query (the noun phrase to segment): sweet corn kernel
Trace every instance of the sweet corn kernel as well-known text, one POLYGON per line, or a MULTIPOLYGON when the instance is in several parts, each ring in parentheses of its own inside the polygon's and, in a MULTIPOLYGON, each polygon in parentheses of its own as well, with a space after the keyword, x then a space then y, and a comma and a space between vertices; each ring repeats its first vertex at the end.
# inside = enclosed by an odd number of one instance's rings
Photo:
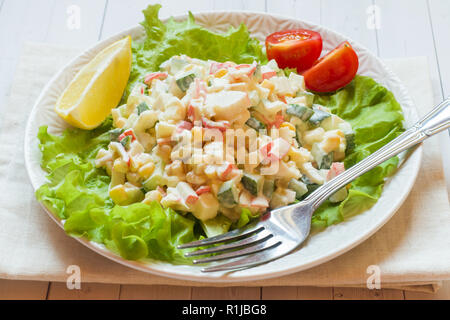
POLYGON ((115 122, 115 126, 118 128, 124 128, 122 127, 126 124, 126 120, 124 118, 120 118, 115 122))
POLYGON ((109 194, 114 203, 121 203, 127 200, 127 194, 124 185, 120 184, 110 189, 109 194))
POLYGON ((342 133, 344 132, 338 129, 337 131, 336 129, 336 134, 343 138, 345 137, 344 133, 342 133))
POLYGON ((284 122, 279 126, 282 127, 287 127, 291 130, 295 132, 296 130, 294 125, 288 122, 284 122))
POLYGON ((157 190, 154 190, 150 191, 145 194, 145 199, 141 202, 148 204, 149 204, 153 201, 161 202, 159 201, 161 201, 163 197, 161 193, 157 190))
POLYGON ((322 144, 322 149, 327 153, 331 152, 331 151, 335 150, 339 147, 340 141, 340 137, 336 135, 337 136, 331 136, 326 139, 322 144))
POLYGON ((165 171, 166 169, 167 174, 173 176, 179 176, 184 175, 184 169, 183 162, 179 160, 176 160, 171 163, 172 164, 167 165, 165 171))
POLYGON ((194 140, 198 140, 197 139, 201 141, 203 140, 203 131, 202 127, 196 126, 192 128, 191 133, 192 131, 192 136, 194 140))
POLYGON ((170 161, 170 157, 172 149, 173 148, 169 145, 165 144, 161 145, 159 145, 157 149, 157 153, 165 162, 169 162, 170 161))
POLYGON ((270 94, 272 94, 275 87, 275 85, 273 83, 266 79, 264 79, 264 80, 261 84, 261 86, 265 88, 270 90, 270 94))
POLYGON ((117 158, 114 162, 113 167, 115 171, 122 173, 127 173, 128 169, 128 163, 121 159, 122 158, 117 158))
POLYGON ((303 148, 298 149, 293 147, 290 147, 290 148, 287 155, 291 158, 289 159, 295 162, 297 166, 299 166, 304 163, 307 162, 312 161, 311 156, 308 150, 303 148))
POLYGON ((206 181, 205 177, 201 175, 197 175, 192 172, 188 172, 186 175, 186 181, 192 184, 199 185, 204 184, 206 181))
POLYGON ((139 168, 138 173, 143 179, 148 179, 153 172, 155 168, 155 166, 153 162, 148 162, 148 163, 139 168))
POLYGON ((217 177, 216 171, 214 166, 210 165, 207 165, 204 170, 205 175, 210 179, 216 179, 217 177))
POLYGON ((216 78, 220 78, 226 75, 229 72, 225 69, 221 69, 217 71, 214 75, 216 78))
POLYGON ((129 170, 134 173, 138 171, 138 170, 141 166, 142 165, 140 161, 138 156, 130 156, 129 166, 129 170))
POLYGON ((140 177, 141 176, 136 173, 130 172, 129 171, 126 175, 127 181, 135 185, 139 185, 140 177))

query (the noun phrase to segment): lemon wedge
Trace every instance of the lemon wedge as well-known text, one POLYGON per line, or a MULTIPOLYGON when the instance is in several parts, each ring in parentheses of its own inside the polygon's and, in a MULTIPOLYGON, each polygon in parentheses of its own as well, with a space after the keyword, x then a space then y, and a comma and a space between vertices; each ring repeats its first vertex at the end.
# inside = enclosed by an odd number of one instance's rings
POLYGON ((112 44, 101 51, 86 65, 79 71, 58 99, 55 109, 58 115, 71 125, 83 129, 90 130, 100 125, 110 113, 112 108, 116 107, 122 96, 128 81, 130 73, 132 60, 131 43, 131 36, 127 37, 112 44))

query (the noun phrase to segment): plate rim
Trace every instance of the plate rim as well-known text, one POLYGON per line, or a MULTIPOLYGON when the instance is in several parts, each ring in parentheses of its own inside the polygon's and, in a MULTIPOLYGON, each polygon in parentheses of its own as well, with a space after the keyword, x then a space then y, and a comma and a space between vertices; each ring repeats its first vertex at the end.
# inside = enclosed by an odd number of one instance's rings
MULTIPOLYGON (((256 275, 249 275, 238 277, 226 277, 227 272, 219 276, 211 276, 207 272, 199 275, 187 274, 171 271, 163 271, 159 269, 151 268, 152 264, 129 260, 123 258, 100 244, 90 241, 83 237, 77 237, 65 234, 75 240, 97 253, 124 266, 140 271, 158 276, 192 282, 223 283, 232 283, 262 280, 280 277, 309 269, 329 261, 349 251, 368 239, 392 218, 409 195, 419 172, 423 154, 423 148, 421 144, 412 152, 416 162, 413 173, 410 177, 411 182, 397 201, 390 213, 373 226, 355 241, 350 241, 338 247, 326 255, 307 263, 285 268, 281 271, 277 270, 262 272, 256 275)), ((308 24, 320 28, 344 38, 368 52, 372 58, 377 60, 387 72, 387 76, 397 84, 404 98, 408 100, 413 112, 418 115, 417 109, 402 81, 396 75, 381 59, 360 43, 341 33, 319 24, 313 23, 307 20, 295 18, 280 14, 272 14, 264 12, 241 10, 208 10, 206 11, 192 11, 194 17, 200 15, 237 13, 244 13, 252 16, 259 15, 308 24)), ((42 89, 31 109, 25 127, 25 133, 29 131, 32 120, 32 115, 37 111, 37 107, 45 96, 48 90, 63 73, 82 56, 89 52, 106 46, 115 39, 143 27, 137 24, 127 28, 91 45, 80 52, 56 72, 42 89)), ((30 138, 25 134, 24 144, 24 157, 27 176, 35 192, 40 186, 35 185, 31 176, 30 157, 30 138)), ((40 202, 38 203, 56 224, 64 230, 62 220, 57 217, 40 202)), ((187 13, 173 16, 176 21, 187 18, 187 13)), ((165 17, 160 19, 164 22, 170 17, 165 17)))

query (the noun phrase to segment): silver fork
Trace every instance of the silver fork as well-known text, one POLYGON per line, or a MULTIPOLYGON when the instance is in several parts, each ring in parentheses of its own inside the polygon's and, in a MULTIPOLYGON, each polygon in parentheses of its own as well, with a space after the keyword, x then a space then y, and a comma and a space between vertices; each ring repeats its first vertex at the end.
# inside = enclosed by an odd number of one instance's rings
POLYGON ((309 234, 312 214, 321 204, 335 192, 366 172, 392 157, 418 144, 429 137, 441 131, 450 127, 450 97, 438 105, 421 120, 395 139, 369 156, 322 186, 312 193, 304 200, 298 203, 273 210, 262 216, 259 221, 244 228, 234 230, 224 234, 178 246, 179 249, 202 247, 220 243, 224 244, 185 253, 186 257, 215 254, 204 258, 193 260, 194 264, 208 263, 228 259, 234 259, 230 262, 203 268, 202 272, 222 271, 252 267, 281 257, 291 252, 302 244, 309 234))

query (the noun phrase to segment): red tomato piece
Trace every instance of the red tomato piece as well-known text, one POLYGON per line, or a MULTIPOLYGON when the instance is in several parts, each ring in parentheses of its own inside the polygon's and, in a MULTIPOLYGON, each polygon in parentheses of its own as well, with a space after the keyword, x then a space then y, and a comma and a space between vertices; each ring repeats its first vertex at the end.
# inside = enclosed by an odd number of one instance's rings
POLYGON ((359 66, 358 56, 350 44, 346 41, 320 59, 309 69, 303 73, 306 87, 311 90, 317 92, 330 92, 335 91, 345 86, 352 81, 356 74, 359 66))
POLYGON ((322 40, 321 35, 317 32, 305 29, 296 29, 292 30, 287 30, 273 33, 266 38, 266 48, 268 60, 275 59, 280 68, 296 68, 299 73, 311 67, 319 57, 322 51, 322 40))

